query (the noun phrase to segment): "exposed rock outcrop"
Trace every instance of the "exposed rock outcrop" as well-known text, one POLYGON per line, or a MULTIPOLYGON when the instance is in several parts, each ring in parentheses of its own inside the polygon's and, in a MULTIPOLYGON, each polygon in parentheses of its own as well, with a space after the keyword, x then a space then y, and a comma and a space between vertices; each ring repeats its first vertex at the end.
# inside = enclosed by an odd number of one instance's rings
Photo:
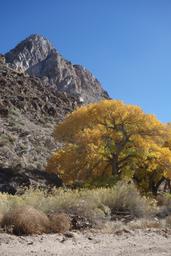
POLYGON ((27 38, 20 43, 13 49, 9 52, 5 54, 6 60, 6 62, 8 62, 12 64, 14 68, 18 68, 19 66, 22 71, 26 71, 30 66, 33 66, 47 57, 50 52, 51 48, 52 50, 53 48, 50 42, 42 36, 36 35, 31 35, 31 36, 27 38))
MULTIPOLYGON (((40 181, 40 185, 45 184, 46 177, 44 172, 41 179, 36 177, 38 171, 43 171, 47 159, 52 150, 53 150, 60 145, 54 142, 52 135, 54 125, 58 122, 63 119, 66 114, 74 110, 74 108, 78 106, 78 98, 59 92, 50 87, 44 86, 40 79, 27 76, 23 73, 19 73, 6 66, 5 64, 0 63, 0 144, 0 191, 8 191, 13 193, 19 185, 32 185, 33 183, 38 184, 40 181), (6 176, 3 176, 3 170, 10 170, 6 176), (30 175, 35 182, 30 182, 30 175), (35 173, 35 180, 34 177, 34 170, 38 170, 35 173)), ((54 185, 52 181, 50 185, 54 185)))
POLYGON ((86 69, 80 65, 74 65, 70 62, 64 59, 51 44, 47 39, 42 36, 36 35, 31 35, 19 44, 12 50, 5 55, 6 61, 10 66, 19 70, 24 71, 33 76, 40 77, 44 84, 49 84, 54 87, 58 91, 66 92, 71 95, 75 95, 79 97, 81 101, 85 103, 94 102, 105 98, 109 98, 108 94, 102 87, 99 81, 86 69))

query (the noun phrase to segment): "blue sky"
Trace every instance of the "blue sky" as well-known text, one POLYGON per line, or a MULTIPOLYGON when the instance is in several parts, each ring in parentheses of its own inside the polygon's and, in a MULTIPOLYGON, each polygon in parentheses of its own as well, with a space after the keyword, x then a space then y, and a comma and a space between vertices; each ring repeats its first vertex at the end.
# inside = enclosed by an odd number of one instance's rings
POLYGON ((0 18, 1 29, 0 52, 5 52, 12 48, 20 41, 29 35, 34 33, 41 34, 47 37, 66 59, 70 60, 76 64, 82 64, 92 72, 101 82, 103 86, 109 93, 112 98, 120 99, 128 103, 135 104, 141 106, 145 112, 155 114, 162 122, 171 122, 171 0, 28 0, 0 0, 1 13, 0 18))

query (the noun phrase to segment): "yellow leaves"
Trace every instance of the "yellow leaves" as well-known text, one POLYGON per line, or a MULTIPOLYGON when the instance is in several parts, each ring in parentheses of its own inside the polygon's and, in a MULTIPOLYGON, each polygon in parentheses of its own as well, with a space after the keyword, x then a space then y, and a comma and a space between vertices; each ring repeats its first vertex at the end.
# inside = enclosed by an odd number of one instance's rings
POLYGON ((76 148, 75 145, 69 144, 68 146, 61 149, 60 149, 53 153, 51 157, 48 161, 47 170, 50 172, 54 172, 58 174, 59 176, 64 177, 65 175, 65 178, 63 179, 69 180, 70 178, 70 174, 69 176, 70 171, 74 171, 71 169, 74 168, 77 160, 76 148), (65 171, 68 170, 68 172, 65 171))
POLYGON ((160 157, 158 159, 159 165, 162 170, 163 168, 163 173, 165 177, 170 178, 171 178, 171 153, 170 149, 166 148, 161 148, 160 153, 160 157))
POLYGON ((100 102, 84 106, 74 111, 74 112, 67 116, 65 120, 55 128, 54 135, 57 140, 62 141, 73 142, 77 133, 87 128, 92 129, 97 126, 101 124, 107 129, 109 130, 119 125, 124 124, 125 129, 129 132, 135 133, 139 131, 148 133, 157 129, 161 128, 161 124, 154 116, 150 115, 145 115, 143 111, 138 106, 127 105, 120 101, 112 100, 105 100, 100 102))
POLYGON ((104 133, 104 131, 100 128, 101 127, 97 125, 97 126, 91 129, 90 128, 86 128, 78 132, 75 136, 75 143, 84 143, 86 144, 94 142, 92 143, 94 143, 98 141, 99 141, 104 133))
POLYGON ((143 166, 144 172, 153 172, 160 169, 160 174, 163 175, 171 176, 170 168, 171 158, 170 154, 171 142, 171 129, 163 125, 157 120, 155 116, 145 114, 141 108, 137 106, 127 105, 120 101, 114 100, 105 100, 100 102, 81 107, 66 117, 64 121, 57 126, 54 131, 54 135, 55 139, 63 143, 63 148, 56 151, 49 160, 47 167, 48 171, 57 172, 67 184, 77 179, 85 181, 95 177, 115 175, 122 177, 131 177, 135 170, 143 166), (167 145, 164 145, 164 140, 167 136, 167 145), (166 135, 168 128, 170 136, 166 135))

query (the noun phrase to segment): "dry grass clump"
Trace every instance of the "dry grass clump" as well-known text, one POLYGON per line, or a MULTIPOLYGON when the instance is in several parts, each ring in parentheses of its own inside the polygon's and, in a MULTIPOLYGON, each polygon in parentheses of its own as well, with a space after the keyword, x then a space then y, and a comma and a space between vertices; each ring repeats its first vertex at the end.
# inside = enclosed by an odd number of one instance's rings
POLYGON ((50 228, 53 233, 65 233, 65 232, 70 230, 71 226, 71 222, 69 216, 67 214, 63 213, 53 213, 49 215, 50 224, 50 228))
POLYGON ((171 195, 167 193, 162 193, 164 194, 159 194, 156 199, 157 201, 157 205, 158 203, 159 209, 157 215, 157 216, 161 218, 165 218, 165 217, 170 215, 171 213, 171 195))
POLYGON ((106 221, 105 223, 101 223, 103 224, 98 228, 100 228, 100 232, 102 233, 113 234, 123 230, 127 228, 127 225, 121 221, 106 221))
MULTIPOLYGON (((101 232, 114 234, 129 233, 136 230, 144 230, 148 229, 152 230, 156 230, 169 227, 165 220, 160 220, 156 218, 142 218, 138 219, 135 219, 127 223, 126 223, 122 221, 107 221, 101 225, 100 230, 101 232)), ((168 223, 169 221, 171 226, 171 216, 169 220, 168 218, 168 223)))
POLYGON ((130 214, 135 217, 141 217, 152 214, 155 208, 155 204, 147 198, 141 196, 134 184, 129 184, 129 185, 123 182, 119 182, 112 188, 106 189, 102 189, 102 191, 99 191, 102 203, 107 206, 111 209, 111 213, 114 214, 118 212, 126 212, 130 214))
POLYGON ((157 218, 153 218, 149 219, 147 218, 144 218, 140 219, 134 220, 128 223, 128 227, 133 230, 138 229, 158 229, 164 226, 164 223, 163 223, 159 220, 157 218))
POLYGON ((38 234, 47 233, 47 232, 49 228, 49 220, 47 216, 42 212, 35 209, 32 207, 28 206, 26 207, 21 207, 13 209, 4 215, 1 224, 2 227, 9 232, 11 232, 16 235, 27 235, 38 234))

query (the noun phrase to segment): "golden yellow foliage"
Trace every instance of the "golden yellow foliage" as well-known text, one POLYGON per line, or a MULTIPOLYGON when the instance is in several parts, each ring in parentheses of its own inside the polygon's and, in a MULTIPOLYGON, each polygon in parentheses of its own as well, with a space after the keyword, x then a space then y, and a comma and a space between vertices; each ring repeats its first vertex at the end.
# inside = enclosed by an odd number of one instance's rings
POLYGON ((54 172, 61 176, 65 183, 71 183, 77 180, 89 182, 95 178, 102 177, 114 177, 118 179, 125 178, 132 178, 137 170, 144 169, 144 174, 149 171, 155 172, 156 170, 160 169, 161 176, 165 176, 170 177, 171 152, 169 148, 164 145, 164 138, 166 134, 166 127, 163 125, 152 115, 145 114, 141 108, 137 106, 128 105, 116 100, 105 100, 100 102, 81 107, 66 117, 64 121, 57 126, 54 131, 54 136, 56 140, 63 143, 63 147, 55 152, 48 161, 47 168, 48 172, 54 172), (143 167, 147 166, 146 171, 143 167))

